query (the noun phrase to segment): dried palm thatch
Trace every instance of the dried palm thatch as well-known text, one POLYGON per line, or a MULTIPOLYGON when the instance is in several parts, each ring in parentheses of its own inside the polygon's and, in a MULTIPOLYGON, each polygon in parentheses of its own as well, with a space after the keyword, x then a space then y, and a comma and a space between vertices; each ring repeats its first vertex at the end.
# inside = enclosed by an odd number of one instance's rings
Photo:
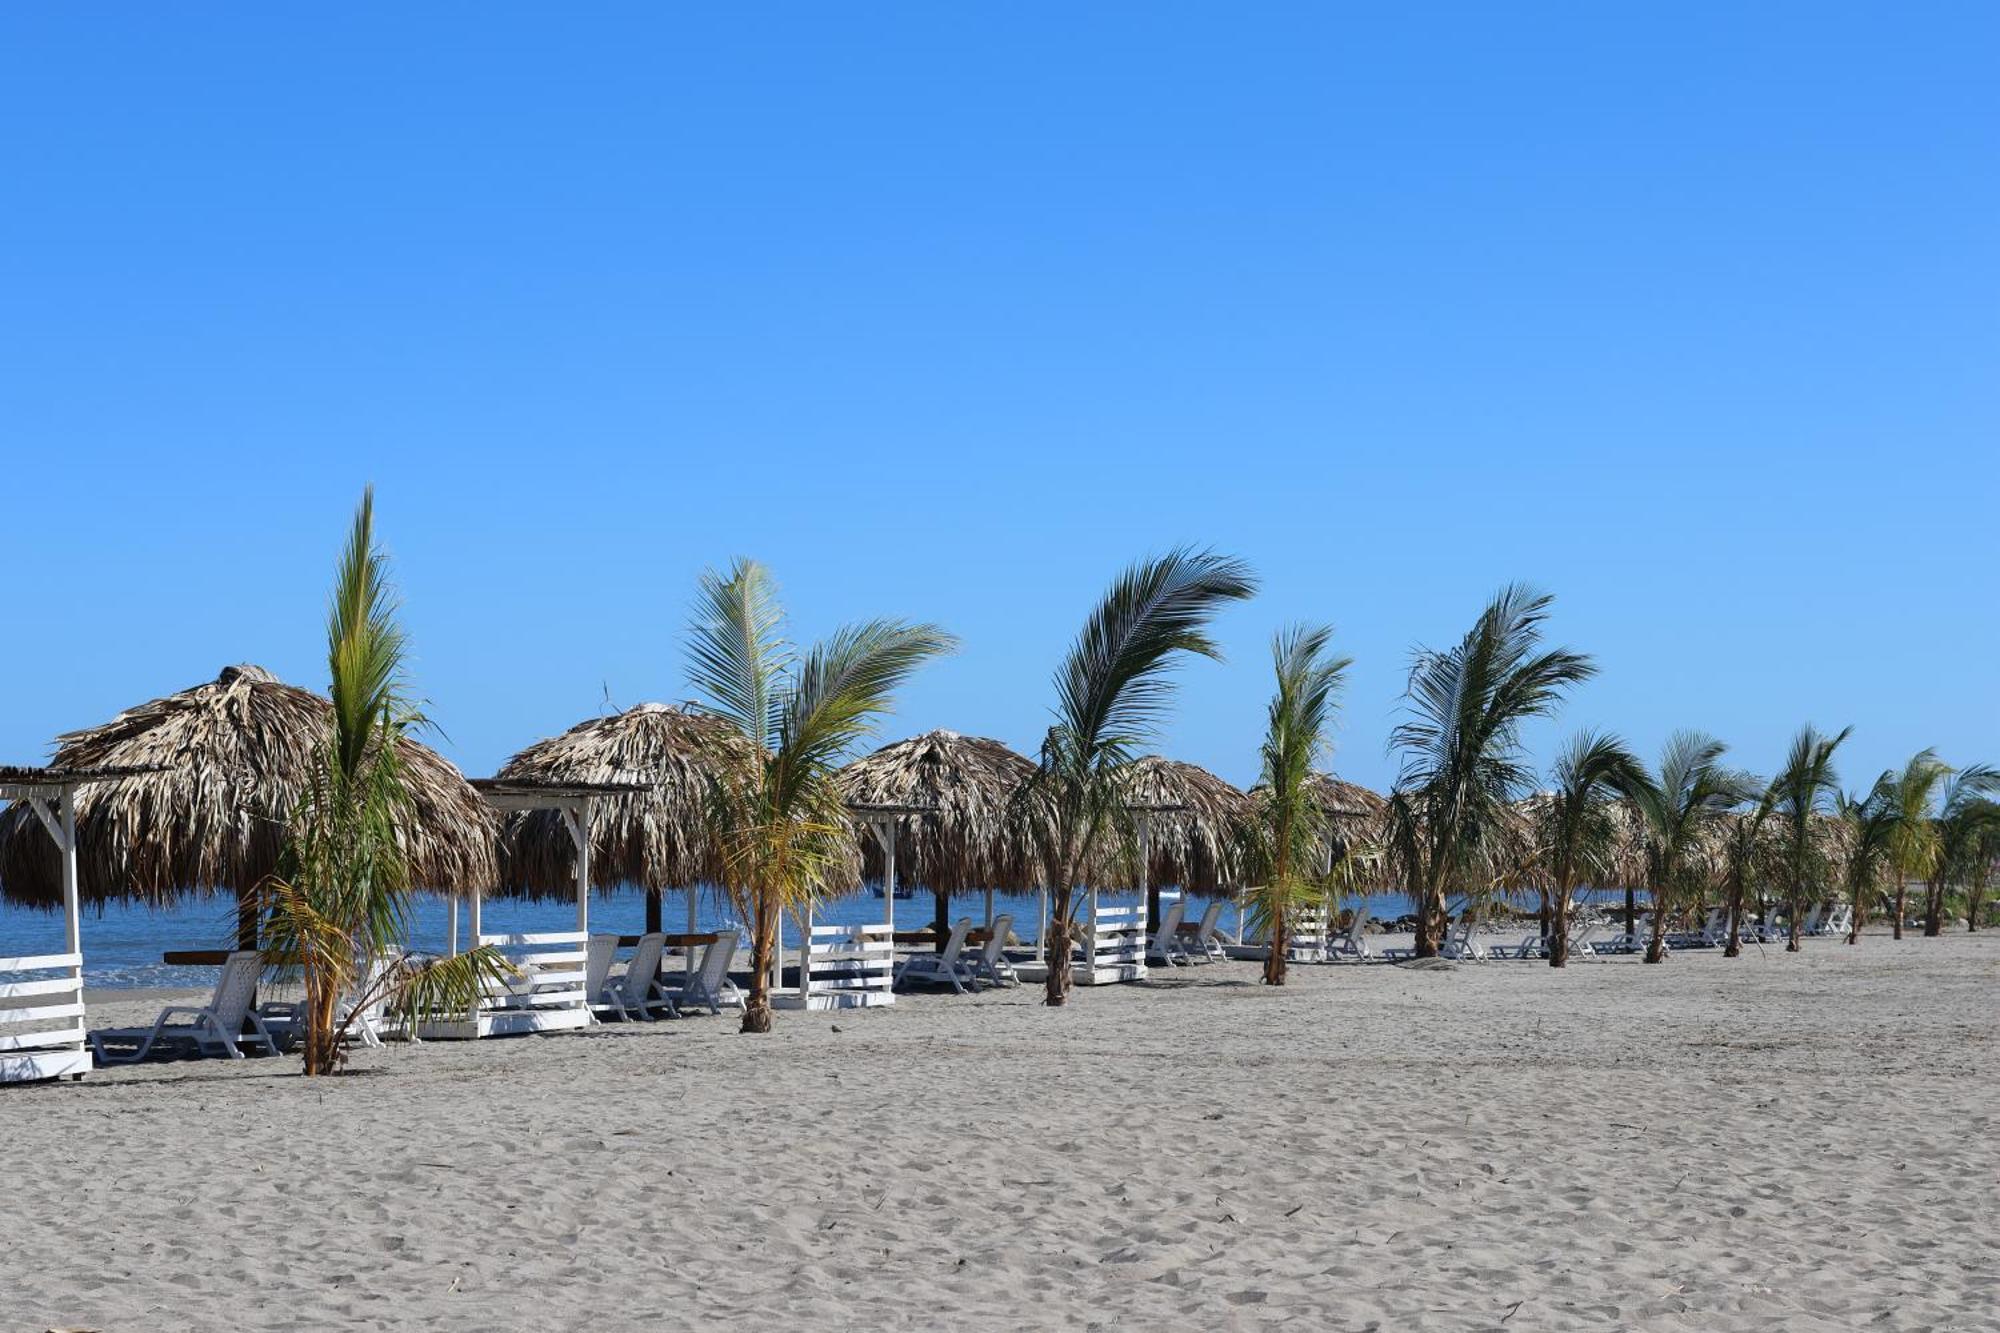
MULTIPOLYGON (((1241 886, 1238 853, 1244 828, 1255 812, 1251 796, 1198 765, 1147 755, 1127 765, 1122 776, 1127 808, 1146 813, 1150 831, 1149 886, 1174 886, 1194 894, 1232 893, 1241 886)), ((1130 884, 1131 868, 1121 877, 1115 876, 1108 882, 1130 884)))
MULTIPOLYGON (((144 768, 151 772, 80 788, 76 801, 80 894, 87 903, 120 900, 165 904, 184 896, 229 891, 244 896, 277 868, 289 823, 328 728, 332 705, 322 696, 284 683, 261 667, 227 667, 215 680, 126 711, 102 726, 60 736, 51 764, 62 769, 144 768)), ((493 882, 495 817, 455 767, 431 749, 406 738, 401 747, 413 807, 401 831, 414 883, 427 888, 462 892, 493 882)), ((60 860, 30 808, 19 804, 0 814, 0 883, 8 900, 46 909, 60 907, 60 860)))
MULTIPOLYGON (((713 786, 723 767, 741 756, 746 742, 726 723, 698 712, 659 703, 643 703, 617 713, 587 720, 521 750, 502 767, 496 780, 549 785, 639 784, 644 790, 598 796, 592 814, 591 861, 593 886, 606 891, 625 884, 653 892, 694 888, 717 880, 720 857, 709 828, 713 786)), ((574 894, 574 848, 561 815, 552 809, 511 813, 502 830, 500 885, 507 894, 530 897, 568 897, 574 894)))
MULTIPOLYGON (((840 786, 850 807, 917 807, 927 812, 905 818, 897 839, 898 882, 947 895, 976 890, 1025 891, 1037 886, 1032 828, 1017 795, 1036 769, 1034 763, 999 741, 940 729, 882 747, 841 769, 840 786)), ((864 843, 864 874, 876 880, 883 876, 883 856, 871 837, 864 843)))

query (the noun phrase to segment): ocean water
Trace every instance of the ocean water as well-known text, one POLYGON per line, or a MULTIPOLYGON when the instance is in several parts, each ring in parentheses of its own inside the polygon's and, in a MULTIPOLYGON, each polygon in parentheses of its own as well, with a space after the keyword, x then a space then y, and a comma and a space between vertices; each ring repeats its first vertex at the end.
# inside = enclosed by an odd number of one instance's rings
MULTIPOLYGON (((86 984, 102 988, 199 987, 213 983, 213 968, 169 966, 162 961, 163 951, 234 947, 235 900, 224 895, 187 901, 165 910, 122 904, 87 910, 80 925, 86 984)), ((482 928, 492 934, 572 930, 575 918, 574 902, 489 899, 482 906, 482 928)), ((62 916, 0 904, 0 957, 59 952, 64 941, 62 916)), ((591 897, 588 923, 592 932, 634 934, 644 929, 645 895, 634 889, 591 897)), ((418 897, 411 947, 444 951, 448 936, 448 900, 432 895, 418 897)), ((820 924, 869 924, 885 920, 883 900, 870 892, 831 902, 815 919, 820 924)), ((995 893, 994 913, 1013 913, 1016 935, 1032 939, 1040 913, 1040 897, 995 893)), ((894 904, 898 929, 919 929, 935 914, 932 896, 922 890, 894 904)), ((701 893, 696 899, 698 928, 708 932, 736 924, 734 917, 710 895, 701 893)), ((669 892, 663 906, 663 925, 670 931, 686 929, 686 897, 669 892)), ((1391 920, 1411 910, 1402 895, 1376 895, 1369 901, 1376 918, 1391 920)), ((984 920, 984 894, 964 894, 952 899, 951 915, 984 920)), ((1104 894, 1105 905, 1134 904, 1135 894, 1104 894)), ((1238 913, 1233 905, 1223 912, 1222 928, 1235 932, 1238 913)), ((796 925, 787 921, 783 934, 788 945, 797 944, 796 925)), ((461 905, 460 942, 470 942, 461 905)))

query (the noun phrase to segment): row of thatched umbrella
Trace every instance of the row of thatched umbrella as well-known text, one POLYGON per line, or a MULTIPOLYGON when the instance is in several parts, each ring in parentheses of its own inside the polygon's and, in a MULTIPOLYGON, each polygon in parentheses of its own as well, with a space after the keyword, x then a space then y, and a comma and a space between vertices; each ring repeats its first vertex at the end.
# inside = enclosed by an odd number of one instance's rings
MULTIPOLYGON (((252 666, 234 666, 207 683, 127 711, 102 726, 61 736, 52 763, 67 769, 143 768, 155 771, 78 793, 79 873, 86 903, 118 899, 163 903, 191 893, 234 891, 241 902, 274 869, 330 708, 325 699, 252 666)), ((599 795, 591 825, 591 878, 596 888, 633 885, 650 893, 649 926, 657 929, 658 894, 715 882, 718 858, 707 833, 707 768, 718 748, 737 743, 723 724, 684 708, 644 704, 586 722, 522 750, 499 772, 498 781, 552 785, 644 787, 599 795)), ((848 766, 840 779, 851 807, 922 811, 903 817, 897 841, 899 879, 944 896, 972 890, 1032 891, 1041 885, 1035 845, 1017 795, 1035 764, 997 740, 935 731, 888 745, 848 766)), ((415 808, 403 831, 415 881, 446 893, 566 896, 575 892, 573 847, 560 813, 547 809, 498 814, 447 760, 412 739, 403 741, 415 808)), ((1131 802, 1150 811, 1147 881, 1209 894, 1234 888, 1233 834, 1250 812, 1250 796, 1197 766, 1149 757, 1131 769, 1131 802)), ((30 809, 18 805, 0 813, 0 890, 9 900, 47 908, 61 903, 61 866, 30 809)), ((1379 816, 1379 796, 1326 777, 1328 809, 1358 825, 1379 816)), ((882 875, 881 849, 864 839, 854 881, 882 875)), ((1130 878, 1109 865, 1101 878, 1110 885, 1130 878)))

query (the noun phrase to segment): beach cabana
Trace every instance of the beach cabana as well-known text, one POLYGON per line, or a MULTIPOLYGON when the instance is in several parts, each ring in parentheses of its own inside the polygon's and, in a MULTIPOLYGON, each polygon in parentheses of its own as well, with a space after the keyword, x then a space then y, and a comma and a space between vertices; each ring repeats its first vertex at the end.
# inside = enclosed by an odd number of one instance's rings
POLYGON ((0 799, 12 803, 9 810, 24 811, 50 839, 59 865, 60 902, 64 918, 64 945, 60 953, 0 957, 0 1083, 82 1077, 91 1067, 83 994, 77 816, 77 790, 85 785, 136 776, 148 770, 0 766, 0 799))
POLYGON ((851 812, 872 831, 864 846, 864 876, 881 882, 888 919, 893 923, 894 893, 898 879, 934 894, 936 942, 941 946, 949 929, 949 898, 973 890, 987 893, 990 924, 992 891, 1026 892, 1039 886, 1032 832, 1018 797, 1035 764, 1000 741, 939 729, 884 746, 842 768, 839 781, 851 812))
MULTIPOLYGON (((332 707, 325 697, 280 681, 261 667, 242 665, 225 668, 215 680, 127 710, 103 725, 61 736, 50 766, 67 771, 143 770, 123 780, 81 787, 75 797, 77 888, 83 904, 123 900, 160 904, 228 890, 238 895, 238 947, 257 947, 253 892, 278 866, 288 828, 329 727, 332 707)), ((412 804, 400 831, 415 885, 457 893, 494 883, 496 819, 456 768, 434 751, 407 737, 399 744, 412 804)), ((0 815, 0 888, 10 900, 51 910, 64 902, 63 860, 30 805, 19 802, 0 815)))
MULTIPOLYGON (((591 884, 594 816, 597 805, 643 794, 642 784, 536 782, 524 779, 476 779, 473 785, 495 810, 508 814, 545 814, 558 819, 571 843, 571 877, 577 911, 574 931, 484 932, 479 892, 469 898, 469 935, 473 946, 493 949, 512 964, 516 973, 507 983, 490 985, 476 1012, 465 1018, 426 1024, 425 1037, 474 1038, 580 1028, 589 1025, 591 996, 586 988, 589 888, 591 884)), ((456 951, 457 905, 453 902, 451 950, 456 951)))
POLYGON ((1205 896, 1232 893, 1240 885, 1238 845, 1254 809, 1249 795, 1198 765, 1149 755, 1127 765, 1124 775, 1126 807, 1133 814, 1138 850, 1135 887, 1146 893, 1148 929, 1157 927, 1160 920, 1159 890, 1164 886, 1178 887, 1185 893, 1205 896))
MULTIPOLYGON (((627 884, 646 892, 646 931, 662 931, 662 893, 673 891, 687 894, 687 932, 696 932, 697 888, 717 881, 720 859, 710 834, 711 791, 718 767, 744 744, 729 724, 688 709, 657 703, 642 703, 616 713, 590 719, 520 750, 498 771, 493 783, 542 788, 587 787, 599 792, 590 823, 589 873, 591 886, 605 892, 627 884)), ((500 837, 500 886, 503 893, 536 897, 566 896, 577 889, 577 848, 569 815, 558 808, 516 808, 507 815, 500 837)))

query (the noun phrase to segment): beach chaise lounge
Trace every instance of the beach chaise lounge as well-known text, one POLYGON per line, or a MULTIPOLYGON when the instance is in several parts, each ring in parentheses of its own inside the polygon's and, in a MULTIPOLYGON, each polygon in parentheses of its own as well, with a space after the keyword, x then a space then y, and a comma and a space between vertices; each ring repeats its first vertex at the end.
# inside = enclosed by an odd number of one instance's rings
POLYGON ((1822 934, 1829 936, 1845 936, 1851 931, 1853 922, 1853 910, 1850 904, 1843 903, 1835 906, 1830 910, 1822 927, 1822 934))
POLYGON ((678 987, 663 981, 658 984, 657 993, 672 1005, 676 1013, 683 1009, 705 1007, 718 1016, 725 1006, 743 1009, 746 1002, 740 990, 730 977, 729 968, 739 944, 739 935, 725 930, 716 941, 706 946, 696 972, 678 987))
POLYGON ((997 987, 1018 983, 1018 976, 1005 955, 1004 948, 1011 933, 1013 918, 1011 914, 1003 914, 995 919, 987 933, 987 938, 981 947, 964 957, 975 979, 997 987))
MULTIPOLYGON (((335 1022, 343 1027, 348 1041, 357 1041, 367 1048, 381 1048, 385 1032, 392 1022, 388 1015, 388 997, 381 983, 390 971, 405 966, 405 954, 398 951, 375 958, 369 963, 359 995, 352 994, 341 997, 336 1003, 335 1022)), ((258 1005, 257 1012, 279 1044, 288 1050, 299 1039, 304 1021, 303 1003, 294 1001, 273 1001, 258 1005)), ((398 1034, 415 1043, 419 1039, 413 1030, 398 1021, 396 1027, 398 1034)))
POLYGON ((1182 943, 1182 956, 1189 962, 1210 962, 1224 960, 1228 956, 1217 936, 1220 917, 1225 905, 1222 899, 1214 899, 1207 904, 1200 922, 1189 938, 1182 943))
POLYGON ((1462 961, 1483 961, 1489 957, 1487 947, 1473 936, 1473 922, 1469 916, 1465 916, 1451 926, 1439 950, 1439 955, 1444 958, 1462 961))
POLYGON ((976 982, 976 976, 971 965, 961 957, 966 937, 971 929, 971 918, 963 917, 954 926, 941 953, 914 954, 903 960, 896 968, 892 989, 901 987, 906 981, 937 985, 948 985, 957 993, 964 993, 968 981, 976 982))
POLYGON ((1164 966, 1179 966, 1188 960, 1179 940, 1179 927, 1185 915, 1186 902, 1184 898, 1174 900, 1166 905, 1160 925, 1154 934, 1148 950, 1148 962, 1156 961, 1164 966))
POLYGON ((1370 911, 1364 904, 1353 908, 1349 925, 1346 930, 1329 942, 1329 955, 1331 959, 1347 958, 1359 961, 1373 958, 1373 953, 1365 932, 1370 919, 1370 911))
POLYGON ((263 969, 262 959, 256 951, 236 951, 227 956, 213 995, 205 1006, 170 1006, 162 1010, 151 1028, 108 1028, 90 1032, 89 1040, 99 1065, 142 1062, 160 1040, 192 1041, 200 1054, 222 1054, 231 1059, 243 1059, 245 1045, 262 1047, 266 1053, 277 1054, 278 1044, 261 1016, 252 1007, 256 986, 263 969), (137 1043, 132 1053, 114 1055, 105 1049, 107 1043, 137 1043))
POLYGON ((594 1019, 603 1014, 622 1016, 622 1006, 616 999, 606 995, 618 946, 618 936, 610 934, 591 934, 586 943, 585 987, 588 1007, 594 1019))
POLYGON ((678 1017, 678 1011, 672 998, 663 992, 659 980, 661 958, 664 952, 665 938, 663 933, 651 932, 640 936, 631 960, 623 973, 607 976, 591 1005, 593 1012, 612 1014, 629 1021, 654 1019, 656 1010, 664 1009, 668 1016, 678 1017))

